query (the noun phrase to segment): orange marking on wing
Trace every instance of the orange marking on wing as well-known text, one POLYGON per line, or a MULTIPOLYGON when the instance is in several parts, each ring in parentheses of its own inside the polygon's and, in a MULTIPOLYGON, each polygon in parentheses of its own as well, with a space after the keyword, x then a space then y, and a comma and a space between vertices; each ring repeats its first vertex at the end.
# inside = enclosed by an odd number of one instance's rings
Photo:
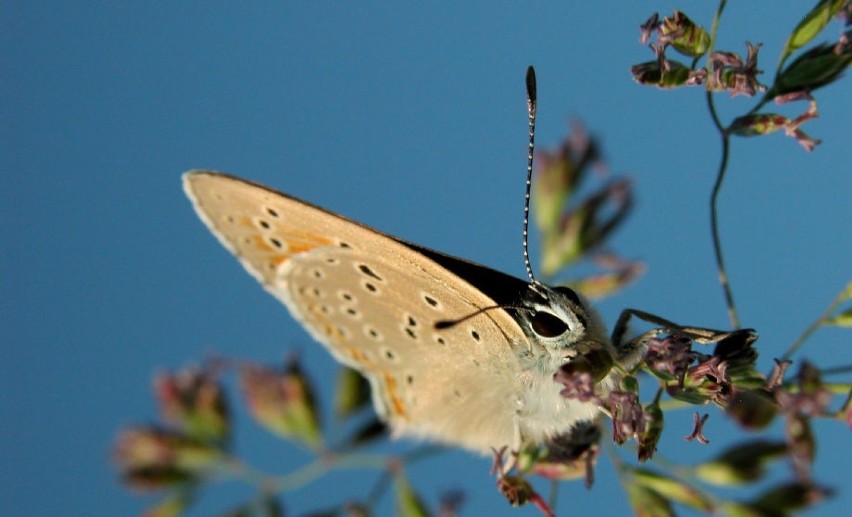
POLYGON ((332 241, 327 237, 313 233, 311 233, 295 228, 286 228, 285 232, 288 234, 288 242, 295 243, 296 241, 300 241, 313 244, 314 245, 309 247, 316 247, 320 246, 331 245, 332 241))
POLYGON ((347 346, 346 350, 350 357, 354 360, 359 364, 366 366, 372 364, 372 362, 370 359, 361 349, 353 347, 347 346))
POLYGON ((285 254, 278 254, 280 255, 275 255, 269 260, 277 266, 280 266, 285 262, 291 258, 291 255, 285 254))
POLYGON ((261 235, 255 235, 252 240, 254 241, 254 246, 263 250, 267 252, 271 252, 275 251, 267 242, 261 235))
POLYGON ((393 411, 396 415, 404 418, 407 417, 404 405, 396 393, 396 381, 391 375, 384 373, 383 377, 390 401, 391 401, 393 411))
POLYGON ((286 243, 290 252, 294 255, 312 250, 322 245, 322 244, 313 245, 294 242, 296 241, 287 240, 286 243))

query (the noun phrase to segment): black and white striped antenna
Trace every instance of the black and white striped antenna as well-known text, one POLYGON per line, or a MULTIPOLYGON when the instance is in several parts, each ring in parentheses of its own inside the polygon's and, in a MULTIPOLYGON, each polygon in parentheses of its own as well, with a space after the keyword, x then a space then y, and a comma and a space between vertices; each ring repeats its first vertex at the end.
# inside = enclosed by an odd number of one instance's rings
POLYGON ((528 245, 529 212, 533 166, 535 129, 537 98, 535 72, 533 67, 529 65, 526 75, 526 82, 529 132, 527 170, 523 225, 523 255, 527 274, 534 289, 539 283, 534 276, 529 256, 528 245))

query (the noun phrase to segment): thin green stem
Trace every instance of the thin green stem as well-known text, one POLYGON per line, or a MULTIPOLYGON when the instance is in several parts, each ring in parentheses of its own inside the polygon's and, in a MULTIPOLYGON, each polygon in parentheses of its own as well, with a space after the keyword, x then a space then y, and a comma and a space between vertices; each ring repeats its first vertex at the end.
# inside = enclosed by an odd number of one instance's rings
POLYGON ((781 357, 781 360, 786 360, 790 358, 806 341, 816 330, 828 321, 840 304, 848 298, 849 285, 835 297, 823 313, 805 329, 801 335, 792 343, 781 357))
POLYGON ((269 479, 270 484, 275 487, 276 491, 293 491, 313 481, 333 469, 351 469, 355 468, 384 469, 388 461, 388 457, 384 455, 378 455, 358 453, 348 453, 338 456, 334 455, 319 458, 289 474, 274 477, 269 479))
MULTIPOLYGON (((707 104, 712 120, 720 135, 722 146, 722 154, 716 178, 710 199, 711 232, 719 281, 722 287, 729 319, 734 330, 740 328, 740 323, 734 301, 733 291, 729 281, 724 261, 718 222, 718 197, 722 187, 727 169, 730 146, 730 137, 727 130, 720 121, 716 110, 712 92, 708 90, 706 94, 707 104)), ((716 12, 711 30, 711 45, 708 52, 712 51, 715 42, 720 19, 726 4, 726 0, 721 0, 716 12)))
POLYGON ((659 404, 660 408, 665 412, 684 409, 689 408, 695 408, 694 404, 688 403, 688 402, 676 399, 668 399, 662 400, 659 404))
POLYGON ((560 484, 558 480, 554 479, 550 481, 549 493, 548 498, 548 503, 551 509, 556 509, 558 504, 558 491, 560 484))
POLYGON ((852 389, 850 389, 847 395, 847 397, 843 404, 837 413, 840 418, 844 417, 849 408, 852 403, 852 389))
POLYGON ((836 366, 836 367, 820 369, 820 374, 823 376, 834 375, 852 372, 852 365, 843 365, 841 366, 836 366))
POLYGON ((726 174, 729 155, 730 142, 728 133, 718 125, 718 119, 713 106, 712 94, 708 91, 708 104, 715 122, 720 129, 722 148, 722 155, 710 199, 711 232, 717 269, 718 279, 722 288, 730 323, 733 329, 740 329, 740 323, 735 304, 733 292, 728 276, 724 260, 718 220, 718 199, 726 174))
POLYGON ((719 4, 714 15, 714 18, 711 26, 710 37, 710 44, 708 50, 708 54, 715 47, 715 43, 718 30, 718 27, 720 23, 721 17, 726 6, 728 0, 720 0, 719 4))
MULTIPOLYGON (((370 507, 374 507, 384 494, 389 486, 394 474, 394 465, 388 458, 385 464, 385 468, 381 475, 373 486, 365 500, 370 507)), ((410 464, 446 451, 446 448, 438 445, 426 445, 417 448, 406 453, 400 457, 399 463, 404 464, 410 464)))
POLYGON ((382 473, 368 494, 365 500, 369 508, 375 507, 389 486, 392 476, 391 470, 387 469, 382 472, 382 473))
POLYGON ((848 393, 852 389, 852 385, 849 383, 823 383, 823 387, 827 389, 831 393, 839 395, 848 393))

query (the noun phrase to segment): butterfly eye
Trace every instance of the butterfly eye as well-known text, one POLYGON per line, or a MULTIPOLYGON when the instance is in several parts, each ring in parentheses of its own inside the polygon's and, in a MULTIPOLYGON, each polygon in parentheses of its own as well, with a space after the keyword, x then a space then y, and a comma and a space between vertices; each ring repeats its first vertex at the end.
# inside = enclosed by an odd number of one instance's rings
POLYGON ((561 335, 570 329, 564 321, 549 313, 545 312, 537 312, 532 316, 531 325, 534 331, 540 336, 549 338, 561 335))

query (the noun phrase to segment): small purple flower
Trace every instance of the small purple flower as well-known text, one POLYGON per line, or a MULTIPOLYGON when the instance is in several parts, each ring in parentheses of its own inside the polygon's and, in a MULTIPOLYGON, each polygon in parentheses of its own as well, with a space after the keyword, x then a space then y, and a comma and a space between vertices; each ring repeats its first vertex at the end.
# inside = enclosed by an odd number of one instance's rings
POLYGON ((521 477, 515 476, 502 476, 497 481, 498 490, 504 495, 512 506, 520 506, 530 502, 534 504, 545 516, 552 517, 556 515, 547 503, 534 489, 531 484, 521 477))
POLYGON ((781 386, 787 369, 793 362, 789 360, 782 360, 774 359, 775 365, 766 383, 765 388, 767 391, 771 391, 781 386))
POLYGON ((703 444, 709 444, 709 440, 703 434, 703 429, 704 425, 709 418, 709 414, 705 414, 700 417, 698 412, 695 412, 693 416, 693 429, 689 435, 683 438, 687 441, 695 440, 703 444))
POLYGON ((612 416, 613 430, 613 440, 619 445, 632 438, 644 432, 645 420, 642 407, 639 402, 637 394, 629 392, 619 391, 614 391, 609 394, 608 400, 612 416))
POLYGON ((654 12, 640 27, 641 34, 640 37, 640 43, 643 45, 649 41, 654 31, 658 30, 659 24, 659 14, 654 12))
POLYGON ((681 379, 687 370, 689 365, 693 360, 693 354, 691 350, 691 340, 681 335, 672 335, 662 339, 653 339, 649 340, 647 349, 644 359, 646 363, 653 369, 657 371, 669 374, 673 379, 681 379))
POLYGON ((730 382, 726 373, 727 366, 727 362, 722 360, 717 356, 711 356, 688 370, 688 376, 696 381, 700 381, 706 379, 716 384, 724 384, 730 382))
POLYGON ((758 82, 757 76, 763 72, 757 68, 757 59, 759 50, 762 45, 756 45, 746 42, 747 50, 747 57, 744 63, 740 56, 731 52, 713 52, 708 59, 712 72, 707 82, 710 91, 727 91, 733 96, 739 95, 754 96, 757 91, 762 91, 767 88, 758 82))
POLYGON ((584 371, 569 373, 564 369, 560 369, 554 376, 555 381, 564 385, 564 389, 560 391, 560 395, 569 399, 575 399, 582 402, 594 401, 599 403, 600 397, 596 394, 594 380, 590 372, 584 371))
POLYGON ((498 449, 491 448, 493 456, 491 468, 489 472, 490 475, 494 475, 499 477, 503 475, 504 468, 505 464, 504 459, 505 454, 508 448, 506 445, 498 449))
POLYGON ((644 430, 638 437, 638 459, 641 463, 652 458, 657 449, 657 445, 662 433, 664 421, 664 416, 657 400, 645 406, 643 410, 644 430))
POLYGON ((775 389, 775 397, 778 403, 785 412, 792 415, 815 416, 826 415, 832 398, 831 392, 824 386, 820 378, 819 371, 808 363, 804 362, 797 373, 797 389, 795 393, 781 387, 775 389))
POLYGON ((784 389, 776 391, 776 400, 785 412, 790 413, 811 416, 825 415, 829 404, 831 401, 831 394, 827 389, 823 389, 815 393, 800 393, 792 394, 784 389))
POLYGON ((176 373, 169 372, 157 374, 153 383, 162 413, 165 419, 194 437, 207 440, 223 440, 228 437, 230 428, 229 410, 223 389, 215 377, 215 373, 204 369, 194 368, 187 368, 176 373))

